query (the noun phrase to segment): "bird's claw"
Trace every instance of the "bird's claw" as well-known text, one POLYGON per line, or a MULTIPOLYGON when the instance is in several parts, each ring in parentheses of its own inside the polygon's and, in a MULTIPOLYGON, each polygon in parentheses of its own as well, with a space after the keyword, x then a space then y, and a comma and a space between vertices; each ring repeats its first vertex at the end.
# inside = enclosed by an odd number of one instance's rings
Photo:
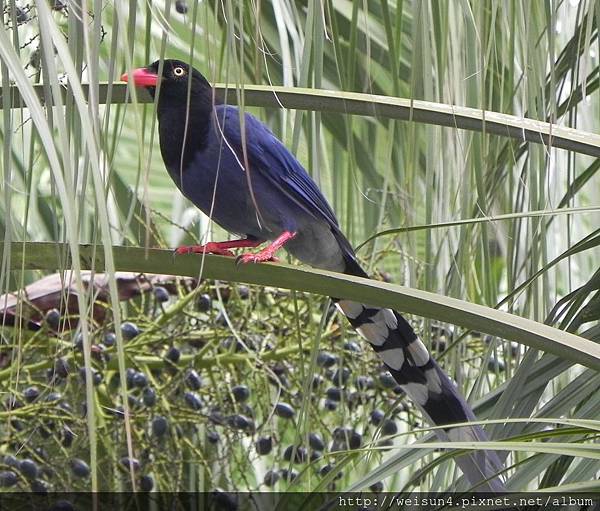
POLYGON ((262 251, 264 252, 252 253, 248 253, 239 255, 236 259, 236 265, 252 263, 267 262, 277 262, 280 260, 270 252, 262 251))
POLYGON ((191 245, 193 246, 183 246, 179 247, 174 250, 173 255, 180 255, 193 253, 202 254, 210 254, 226 256, 232 257, 235 255, 230 250, 217 247, 213 246, 191 245))

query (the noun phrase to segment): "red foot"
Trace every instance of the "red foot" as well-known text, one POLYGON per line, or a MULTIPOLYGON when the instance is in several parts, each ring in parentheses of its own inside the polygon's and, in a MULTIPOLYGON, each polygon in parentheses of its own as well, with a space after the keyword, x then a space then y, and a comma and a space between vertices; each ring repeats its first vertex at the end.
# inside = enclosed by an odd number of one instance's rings
POLYGON ((266 249, 255 254, 250 253, 242 254, 236 258, 236 264, 243 264, 263 262, 271 261, 272 262, 278 262, 279 260, 272 252, 266 249))
POLYGON ((236 240, 220 242, 210 242, 204 245, 183 246, 179 247, 175 250, 175 254, 178 255, 193 253, 208 254, 213 254, 227 256, 233 256, 234 254, 229 249, 234 248, 255 247, 263 243, 260 241, 245 239, 239 239, 241 240, 236 240))
POLYGON ((192 253, 209 254, 213 254, 227 256, 233 256, 234 254, 230 250, 216 246, 216 243, 208 243, 204 245, 182 246, 175 249, 175 254, 180 255, 192 253))
POLYGON ((275 253, 287 242, 296 236, 296 232, 285 231, 268 246, 255 254, 249 253, 240 255, 236 260, 237 264, 256 263, 261 262, 272 261, 276 262, 279 260, 275 257, 275 253))

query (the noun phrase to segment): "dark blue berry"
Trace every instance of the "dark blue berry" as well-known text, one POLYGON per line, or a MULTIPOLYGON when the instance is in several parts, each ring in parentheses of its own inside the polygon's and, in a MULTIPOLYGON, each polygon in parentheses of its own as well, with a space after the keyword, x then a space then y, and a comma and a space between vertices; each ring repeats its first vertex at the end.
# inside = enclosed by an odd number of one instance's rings
POLYGON ((351 374, 351 370, 347 367, 343 367, 335 371, 331 380, 334 384, 338 386, 342 386, 346 384, 349 379, 351 374))
POLYGON ((369 487, 372 492, 377 493, 381 493, 383 490, 384 489, 383 482, 380 481, 373 484, 369 487))
POLYGON ((212 301, 211 296, 207 294, 203 294, 199 296, 198 297, 196 303, 196 308, 201 312, 206 312, 210 310, 211 309, 212 301))
MULTIPOLYGON (((324 465, 319 471, 319 474, 323 477, 327 475, 329 473, 334 469, 334 466, 330 464, 326 464, 328 465, 324 465)), ((343 475, 341 471, 335 475, 335 479, 340 479, 343 475)))
POLYGON ((272 436, 263 436, 258 438, 255 444, 256 451, 260 455, 266 455, 270 453, 272 449, 273 445, 272 436))
POLYGON ((358 449, 361 447, 362 443, 362 436, 359 432, 353 431, 351 435, 348 439, 348 443, 347 444, 349 449, 358 449))
POLYGON ((213 444, 213 445, 218 443, 220 439, 219 433, 215 431, 208 431, 206 436, 209 443, 213 444))
POLYGON ((340 388, 336 387, 331 387, 327 389, 326 394, 327 397, 330 401, 337 402, 341 401, 342 396, 342 392, 340 388))
POLYGON ((157 437, 160 437, 164 435, 168 432, 169 426, 168 420, 163 416, 158 416, 153 419, 151 424, 152 434, 157 437))
POLYGON ((130 340, 134 338, 139 335, 140 331, 136 324, 129 322, 124 322, 121 326, 121 332, 124 340, 130 340))
POLYGON ((231 415, 227 420, 228 424, 232 427, 239 430, 251 430, 254 426, 254 422, 249 418, 243 415, 239 414, 231 415))
POLYGON ((323 379, 320 375, 316 374, 312 377, 311 387, 313 390, 317 390, 319 388, 323 381, 323 379))
POLYGON ((0 487, 11 487, 17 484, 19 479, 16 473, 12 471, 8 470, 9 471, 0 471, 0 487))
POLYGON ((278 472, 273 470, 269 470, 265 475, 262 483, 268 487, 271 487, 275 485, 279 479, 280 477, 279 473, 278 472))
POLYGON ((348 399, 347 399, 349 407, 351 408, 357 405, 364 404, 368 404, 369 400, 366 395, 360 392, 353 392, 348 395, 348 399))
POLYGON ((73 348, 77 351, 82 352, 84 347, 84 340, 83 335, 82 333, 78 333, 75 337, 73 341, 73 348))
POLYGON ((286 469, 282 469, 279 473, 282 479, 283 479, 288 482, 291 482, 295 480, 298 476, 299 475, 297 471, 293 469, 290 470, 286 469))
POLYGON ((149 407, 153 406, 156 402, 156 394, 155 390, 151 387, 145 387, 142 394, 142 398, 144 405, 145 405, 149 407))
POLYGON ((356 449, 360 447, 362 442, 362 436, 358 432, 351 428, 343 427, 339 427, 334 430, 333 437, 335 442, 337 443, 341 450, 356 449))
POLYGON ((395 387, 396 387, 397 383, 395 379, 393 377, 388 371, 385 371, 380 373, 378 378, 380 386, 387 389, 391 389, 395 387))
POLYGON ((272 366, 272 370, 276 376, 280 377, 284 375, 287 371, 286 365, 280 362, 278 362, 272 366))
POLYGON ((385 416, 385 414, 382 410, 378 409, 376 409, 371 412, 370 417, 370 422, 375 426, 379 426, 381 422, 385 416))
POLYGON ((61 442, 63 446, 67 448, 71 447, 72 444, 74 439, 74 434, 71 429, 66 426, 64 426, 62 432, 62 440, 61 442))
POLYGON ((67 378, 69 374, 70 370, 68 361, 64 358, 60 358, 55 361, 54 366, 54 374, 62 378, 67 378))
POLYGON ((73 458, 70 463, 71 469, 74 475, 81 478, 87 478, 90 474, 90 468, 86 462, 77 458, 73 458))
POLYGON ((48 493, 48 485, 45 481, 36 479, 37 480, 32 480, 30 483, 30 488, 32 492, 38 494, 42 494, 44 495, 48 493))
POLYGON ((132 409, 136 408, 140 406, 141 406, 141 401, 134 395, 130 394, 127 396, 128 400, 129 408, 132 409))
POLYGON ((34 401, 39 397, 40 393, 39 389, 35 386, 33 386, 26 388, 23 392, 23 396, 26 402, 30 403, 34 401))
POLYGON ((15 456, 8 454, 10 455, 5 455, 3 458, 3 463, 8 466, 19 469, 20 463, 20 462, 15 456))
POLYGON ((98 371, 94 371, 92 375, 92 381, 94 386, 98 386, 103 380, 103 375, 102 373, 98 371))
POLYGON ((237 288, 240 299, 244 300, 248 299, 250 295, 250 291, 248 287, 242 285, 237 288))
POLYGON ((291 405, 287 403, 283 402, 278 402, 275 407, 275 414, 281 418, 290 419, 294 417, 295 411, 291 405))
POLYGON ((317 354, 316 363, 319 367, 323 367, 327 368, 332 366, 336 364, 337 358, 333 355, 326 351, 321 351, 317 354))
POLYGON ((186 403, 191 409, 196 410, 196 411, 201 409, 202 407, 202 401, 200 397, 196 393, 187 391, 189 392, 184 392, 184 399, 186 403))
POLYGON ((130 367, 126 369, 126 384, 127 388, 131 388, 134 387, 134 379, 137 373, 135 369, 130 367))
POLYGON ((334 411, 336 410, 338 405, 337 402, 333 401, 329 400, 331 399, 326 399, 324 402, 324 408, 329 411, 334 411))
POLYGON ((19 465, 19 469, 23 475, 29 479, 35 479, 39 473, 39 469, 37 463, 30 459, 25 459, 20 461, 19 465))
POLYGON ((124 469, 129 472, 132 468, 134 472, 139 470, 140 468, 140 462, 135 458, 124 457, 119 460, 119 465, 124 469))
POLYGON ((387 419, 383 422, 382 429, 382 433, 385 435, 393 435, 397 433, 398 431, 398 427, 395 421, 391 419, 387 419))
POLYGON ((147 386, 148 384, 148 379, 147 377, 144 373, 138 372, 134 375, 133 380, 133 385, 139 388, 143 388, 147 386))
MULTIPOLYGON (((99 372, 92 368, 92 381, 93 385, 98 385, 102 382, 103 378, 103 374, 99 372)), ((86 371, 87 373, 85 366, 83 366, 79 368, 79 375, 81 379, 82 382, 85 383, 86 377, 86 371)))
POLYGON ((150 475, 145 475, 140 478, 140 487, 141 491, 146 492, 151 492, 154 487, 154 480, 152 476, 150 475))
POLYGON ((374 381, 372 377, 368 376, 361 375, 356 378, 355 383, 357 389, 362 391, 369 390, 374 388, 374 381))
POLYGON ((283 457, 285 461, 292 461, 295 463, 303 463, 307 460, 308 456, 308 452, 304 447, 300 446, 295 446, 291 445, 286 448, 284 452, 283 457))
POLYGON ((61 393, 57 392, 52 392, 48 394, 45 399, 46 402, 54 402, 58 401, 63 398, 62 397, 61 393))
POLYGON ((188 6, 186 1, 184 0, 176 0, 175 5, 176 11, 181 14, 186 14, 188 11, 188 6))
POLYGON ((193 390, 199 390, 203 385, 202 379, 196 370, 191 369, 186 372, 185 381, 187 386, 193 390))
POLYGON ((344 343, 344 350, 351 352, 358 353, 360 353, 362 350, 359 344, 354 341, 348 341, 344 343))
POLYGON ((60 409, 70 414, 72 413, 72 408, 70 404, 66 401, 61 401, 58 406, 60 409))
POLYGON ((169 294, 167 290, 162 286, 158 286, 154 288, 154 295, 157 301, 161 303, 165 303, 165 302, 169 301, 169 294))
POLYGON ((250 392, 249 388, 245 385, 235 385, 231 390, 234 398, 236 402, 242 402, 246 401, 249 397, 250 396, 250 392))
POLYGON ((214 409, 210 411, 209 416, 209 420, 213 423, 219 425, 223 425, 225 421, 225 418, 220 410, 216 409, 214 409))
POLYGON ((59 311, 56 309, 51 309, 46 313, 45 317, 45 321, 48 326, 53 330, 58 330, 60 325, 61 316, 59 311))
POLYGON ((117 337, 115 333, 113 332, 108 332, 104 337, 104 345, 107 347, 111 347, 115 345, 116 343, 117 337))
POLYGON ((168 350, 165 356, 165 358, 175 364, 179 361, 181 356, 181 352, 177 347, 173 346, 171 346, 168 350))
POLYGON ((309 445, 313 450, 318 451, 323 451, 325 448, 325 444, 320 434, 316 433, 310 433, 308 437, 309 445))

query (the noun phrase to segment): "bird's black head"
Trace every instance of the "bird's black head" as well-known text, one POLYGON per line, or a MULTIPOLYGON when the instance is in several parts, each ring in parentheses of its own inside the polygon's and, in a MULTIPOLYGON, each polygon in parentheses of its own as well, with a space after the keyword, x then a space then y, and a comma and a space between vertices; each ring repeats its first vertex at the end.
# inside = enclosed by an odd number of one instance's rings
MULTIPOLYGON (((163 62, 162 72, 159 77, 159 65, 160 61, 156 61, 146 67, 133 70, 131 75, 135 86, 146 88, 154 98, 157 87, 160 81, 160 99, 168 97, 170 102, 179 100, 187 103, 187 99, 188 87, 190 86, 191 97, 195 99, 202 97, 212 98, 212 88, 210 84, 200 72, 183 61, 172 59, 168 59, 163 62)), ((121 80, 125 81, 129 81, 129 75, 126 73, 122 75, 121 80)))
MULTIPOLYGON (((201 73, 183 61, 168 59, 163 62, 162 70, 159 76, 159 60, 145 67, 133 70, 131 76, 134 86, 147 88, 153 98, 160 83, 157 109, 161 152, 167 168, 177 182, 181 169, 187 167, 197 152, 205 146, 211 123, 211 117, 213 110, 213 90, 210 84, 201 73)), ((126 73, 120 78, 127 82, 130 75, 126 73)))

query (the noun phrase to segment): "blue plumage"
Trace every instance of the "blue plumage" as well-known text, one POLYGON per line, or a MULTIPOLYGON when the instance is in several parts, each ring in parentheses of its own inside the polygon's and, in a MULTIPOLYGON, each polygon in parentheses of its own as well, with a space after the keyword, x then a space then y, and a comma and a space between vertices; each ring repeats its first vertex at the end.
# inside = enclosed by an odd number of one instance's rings
MULTIPOLYGON (((133 73, 135 84, 148 87, 153 95, 160 81, 158 112, 161 153, 168 171, 183 194, 227 231, 243 236, 242 240, 213 243, 200 247, 182 247, 178 253, 207 252, 232 255, 231 248, 254 247, 268 241, 272 243, 259 253, 241 255, 243 263, 271 260, 279 248, 283 248, 303 262, 316 267, 367 277, 355 257, 351 246, 341 231, 334 213, 317 186, 297 160, 266 126, 250 114, 244 114, 242 124, 237 107, 215 103, 211 86, 199 72, 179 61, 167 60, 160 78, 157 63, 133 73)), ((436 433, 443 439, 471 441, 486 440, 485 432, 478 426, 453 427, 448 425, 475 420, 474 414, 453 384, 433 359, 408 322, 397 312, 347 300, 333 299, 352 325, 371 345, 386 365, 394 378, 433 424, 447 426, 436 433)), ((503 491, 504 485, 497 475, 503 465, 494 451, 479 451, 458 457, 457 462, 473 486, 485 491, 503 491)))

